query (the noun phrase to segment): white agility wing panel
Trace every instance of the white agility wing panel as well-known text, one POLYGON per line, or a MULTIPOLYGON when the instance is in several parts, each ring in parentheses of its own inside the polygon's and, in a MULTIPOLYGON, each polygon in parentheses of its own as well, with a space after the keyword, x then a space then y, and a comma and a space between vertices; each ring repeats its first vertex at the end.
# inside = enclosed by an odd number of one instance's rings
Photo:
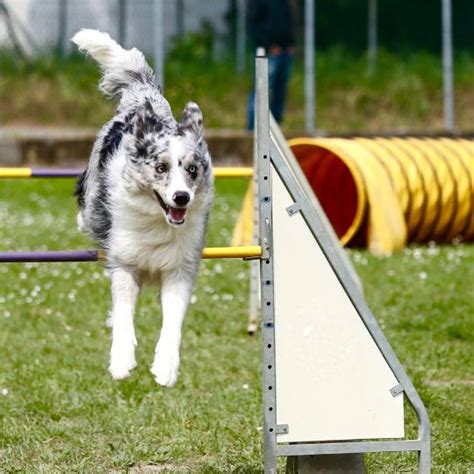
POLYGON ((288 425, 288 434, 277 434, 277 442, 300 442, 398 438, 404 436, 403 394, 393 397, 390 391, 398 382, 366 327, 300 212, 290 216, 286 209, 294 203, 276 171, 272 167, 273 205, 273 229, 276 385, 277 425, 288 425))

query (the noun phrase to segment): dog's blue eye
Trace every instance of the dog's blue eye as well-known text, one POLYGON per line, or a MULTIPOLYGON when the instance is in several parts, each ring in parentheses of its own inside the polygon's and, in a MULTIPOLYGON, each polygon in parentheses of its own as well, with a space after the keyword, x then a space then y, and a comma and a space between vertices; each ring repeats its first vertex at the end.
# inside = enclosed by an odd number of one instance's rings
POLYGON ((166 170, 166 166, 164 165, 159 165, 156 167, 156 171, 161 174, 165 172, 166 170))
POLYGON ((197 171, 197 167, 193 165, 191 165, 190 167, 189 165, 188 172, 192 174, 196 172, 197 171))

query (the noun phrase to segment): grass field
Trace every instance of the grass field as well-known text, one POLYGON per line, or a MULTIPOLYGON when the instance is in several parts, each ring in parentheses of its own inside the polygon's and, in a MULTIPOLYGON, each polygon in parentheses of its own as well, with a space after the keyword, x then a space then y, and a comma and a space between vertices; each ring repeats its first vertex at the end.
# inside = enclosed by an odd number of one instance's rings
MULTIPOLYGON (((383 50, 379 52, 377 73, 373 76, 367 75, 367 58, 337 48, 320 52, 317 57, 317 128, 334 133, 360 131, 424 131, 443 128, 442 76, 440 57, 421 52, 394 55, 383 50)), ((99 127, 112 116, 114 104, 100 96, 97 87, 99 76, 98 69, 94 62, 77 56, 61 61, 56 58, 44 58, 31 62, 17 62, 9 54, 0 54, 0 102, 1 106, 0 125, 74 125, 99 127)), ((244 128, 246 124, 246 111, 247 97, 252 79, 252 66, 249 62, 247 75, 237 76, 232 61, 213 61, 206 49, 192 43, 174 50, 168 55, 165 69, 166 95, 176 115, 180 115, 187 100, 194 100, 202 107, 207 128, 244 128)), ((474 73, 474 56, 463 52, 455 57, 454 68, 455 103, 455 125, 460 130, 472 130, 474 121, 474 89, 471 84, 474 73)), ((291 80, 284 129, 298 131, 304 130, 303 63, 298 59, 295 64, 291 80)))
MULTIPOLYGON (((260 339, 246 335, 247 290, 247 263, 239 261, 207 261, 202 263, 200 275, 184 328, 180 377, 174 389, 164 389, 156 385, 149 369, 160 325, 160 315, 153 288, 142 295, 136 320, 139 344, 137 355, 139 366, 129 380, 113 382, 106 371, 110 337, 105 321, 110 306, 108 284, 100 264, 3 264, 0 270, 0 472, 135 472, 262 472, 262 456, 260 364, 260 339)), ((375 257, 362 250, 349 253, 364 283, 367 299, 391 343, 422 396, 431 418, 433 442, 433 473, 465 473, 474 470, 473 442, 474 354, 472 339, 474 328, 474 247, 469 245, 439 246, 412 247, 391 257, 375 257)), ((71 196, 73 184, 70 180, 2 181, 0 185, 0 249, 43 249, 88 248, 92 245, 75 230, 75 203, 71 196)), ((219 182, 209 233, 209 245, 227 244, 245 187, 244 181, 219 182)), ((368 460, 369 472, 398 473, 414 470, 414 455, 371 455, 368 460)))

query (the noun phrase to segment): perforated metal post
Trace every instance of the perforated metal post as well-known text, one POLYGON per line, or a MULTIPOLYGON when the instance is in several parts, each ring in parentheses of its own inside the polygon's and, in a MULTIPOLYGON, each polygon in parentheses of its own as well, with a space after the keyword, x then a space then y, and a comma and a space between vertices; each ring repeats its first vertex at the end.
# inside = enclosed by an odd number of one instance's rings
POLYGON ((263 253, 260 266, 263 344, 263 380, 264 410, 264 460, 266 473, 276 473, 276 434, 277 430, 276 421, 275 372, 275 344, 274 321, 273 259, 272 244, 272 196, 270 154, 268 70, 268 62, 266 57, 257 56, 256 61, 256 128, 258 183, 260 243, 263 249, 263 253))

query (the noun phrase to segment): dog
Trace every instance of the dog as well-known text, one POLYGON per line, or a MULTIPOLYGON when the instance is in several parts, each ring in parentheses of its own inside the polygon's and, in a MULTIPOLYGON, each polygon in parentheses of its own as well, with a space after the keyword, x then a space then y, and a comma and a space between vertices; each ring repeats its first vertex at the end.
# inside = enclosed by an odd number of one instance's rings
POLYGON ((98 87, 107 97, 119 99, 117 113, 98 133, 87 168, 79 178, 76 187, 79 209, 77 220, 79 229, 89 234, 106 254, 106 265, 111 281, 112 305, 109 321, 112 331, 109 372, 114 379, 125 379, 136 366, 135 351, 137 343, 134 327, 134 310, 143 283, 161 284, 160 294, 163 322, 151 370, 159 386, 171 387, 176 383, 180 360, 181 329, 192 292, 202 252, 213 195, 213 177, 211 159, 204 137, 203 116, 199 106, 193 102, 186 104, 181 120, 177 122, 143 54, 135 48, 126 51, 107 34, 94 30, 82 29, 71 38, 81 52, 94 57, 103 73, 98 87))

